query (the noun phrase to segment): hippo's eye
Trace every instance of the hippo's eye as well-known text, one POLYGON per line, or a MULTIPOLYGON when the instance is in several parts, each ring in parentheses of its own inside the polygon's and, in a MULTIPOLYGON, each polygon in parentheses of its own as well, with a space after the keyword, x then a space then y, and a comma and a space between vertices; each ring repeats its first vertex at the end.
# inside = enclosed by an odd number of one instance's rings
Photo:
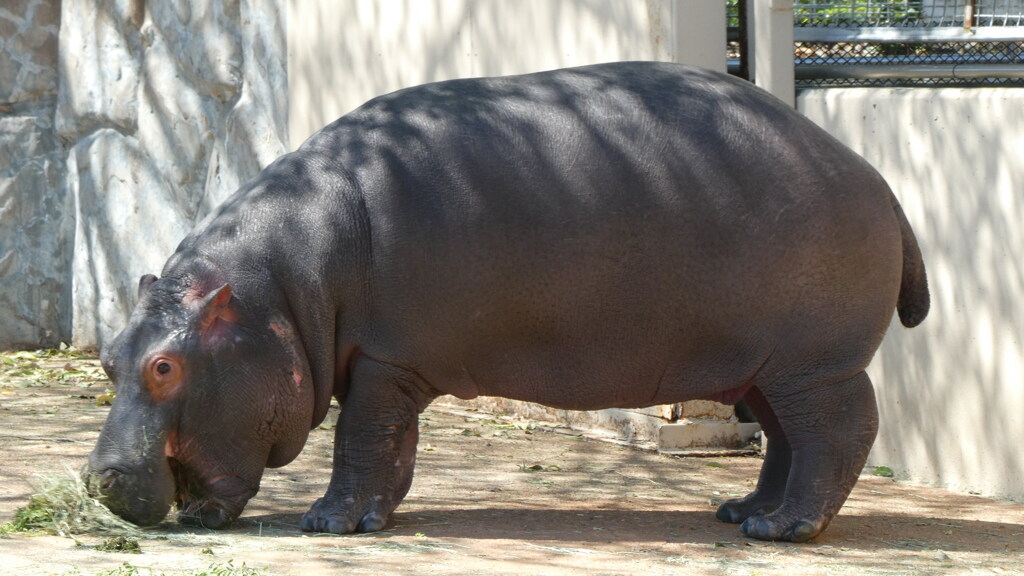
POLYGON ((145 375, 147 388, 152 398, 158 403, 173 397, 179 392, 183 379, 183 372, 180 360, 170 355, 159 355, 150 360, 145 375))
POLYGON ((151 374, 154 379, 159 382, 164 382, 175 378, 180 371, 179 362, 173 358, 165 356, 157 356, 151 360, 149 365, 151 374))

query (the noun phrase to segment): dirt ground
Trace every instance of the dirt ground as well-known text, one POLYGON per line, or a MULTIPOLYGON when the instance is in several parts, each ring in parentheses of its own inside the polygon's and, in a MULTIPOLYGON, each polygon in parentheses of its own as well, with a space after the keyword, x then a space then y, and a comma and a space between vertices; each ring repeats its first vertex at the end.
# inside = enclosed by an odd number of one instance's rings
MULTIPOLYGON (((762 462, 757 458, 677 458, 615 445, 572 432, 447 406, 441 401, 423 415, 416 478, 411 491, 385 531, 365 536, 304 535, 298 528, 300 516, 327 486, 333 432, 326 428, 314 430, 301 457, 283 469, 267 471, 260 491, 231 530, 187 529, 171 521, 151 531, 141 541, 142 554, 103 553, 92 548, 101 538, 15 535, 0 539, 0 575, 95 574, 130 563, 142 574, 194 574, 214 563, 261 568, 268 574, 548 574, 897 575, 1024 574, 1024 506, 913 486, 865 474, 836 520, 822 536, 807 544, 769 543, 744 538, 735 525, 723 524, 713 517, 717 502, 750 491, 762 462)), ((98 379, 95 360, 54 358, 38 364, 37 372, 0 379, 0 522, 9 520, 17 507, 26 505, 34 475, 83 465, 109 409, 96 404, 110 384, 98 379)))

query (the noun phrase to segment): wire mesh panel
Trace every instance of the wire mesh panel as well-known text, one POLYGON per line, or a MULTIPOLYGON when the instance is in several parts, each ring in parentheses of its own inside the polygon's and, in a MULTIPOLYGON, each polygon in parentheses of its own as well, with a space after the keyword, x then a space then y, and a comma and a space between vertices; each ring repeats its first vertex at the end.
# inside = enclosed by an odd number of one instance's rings
POLYGON ((992 85, 1024 86, 1024 0, 842 0, 827 2, 798 0, 794 4, 796 73, 799 86, 879 86, 919 85, 940 86, 992 85))
POLYGON ((921 1, 884 2, 875 0, 851 0, 835 2, 798 2, 795 8, 798 26, 809 27, 854 27, 903 25, 908 22, 916 20, 921 1))

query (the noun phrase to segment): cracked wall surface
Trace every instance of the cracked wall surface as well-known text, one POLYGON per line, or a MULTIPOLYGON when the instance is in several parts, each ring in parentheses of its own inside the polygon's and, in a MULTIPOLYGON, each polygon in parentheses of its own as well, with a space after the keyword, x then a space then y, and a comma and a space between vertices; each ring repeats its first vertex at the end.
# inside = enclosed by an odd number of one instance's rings
POLYGON ((134 302, 138 278, 144 273, 157 273, 180 241, 198 221, 248 179, 286 150, 286 89, 284 13, 276 0, 183 0, 147 3, 140 0, 63 0, 60 39, 61 86, 57 104, 56 127, 67 148, 66 187, 76 206, 72 259, 72 340, 79 345, 102 345, 122 327, 134 302))
POLYGON ((70 290, 67 280, 67 270, 70 263, 71 215, 62 181, 64 158, 54 125, 58 85, 58 33, 60 22, 59 0, 6 0, 0 10, 0 346, 20 346, 51 345, 67 339, 70 328, 70 290))
POLYGON ((287 94, 285 13, 280 0, 9 0, 0 10, 0 314, 0 347, 50 345, 66 340, 81 346, 100 346, 122 327, 133 304, 139 275, 159 272, 165 260, 194 224, 244 182, 286 150, 287 94))

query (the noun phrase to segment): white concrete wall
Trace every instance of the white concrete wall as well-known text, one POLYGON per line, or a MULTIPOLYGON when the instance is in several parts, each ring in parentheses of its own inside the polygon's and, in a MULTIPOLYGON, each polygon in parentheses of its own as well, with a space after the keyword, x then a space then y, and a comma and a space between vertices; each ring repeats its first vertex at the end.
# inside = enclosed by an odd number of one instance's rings
POLYGON ((361 0, 338 2, 332 0, 289 0, 289 130, 292 147, 297 147, 308 135, 371 98, 404 87, 451 78, 515 74, 608 61, 635 60, 680 60, 724 70, 725 64, 725 4, 703 0, 361 0), (707 45, 719 45, 717 62, 707 45), (677 36, 677 28, 691 31, 677 36))
POLYGON ((1024 89, 816 89, 801 92, 797 108, 868 159, 885 176, 901 202, 921 244, 929 276, 932 304, 930 315, 920 327, 908 331, 895 322, 869 371, 878 392, 881 426, 870 463, 892 467, 899 477, 960 491, 1024 500, 1024 307, 1024 89))

